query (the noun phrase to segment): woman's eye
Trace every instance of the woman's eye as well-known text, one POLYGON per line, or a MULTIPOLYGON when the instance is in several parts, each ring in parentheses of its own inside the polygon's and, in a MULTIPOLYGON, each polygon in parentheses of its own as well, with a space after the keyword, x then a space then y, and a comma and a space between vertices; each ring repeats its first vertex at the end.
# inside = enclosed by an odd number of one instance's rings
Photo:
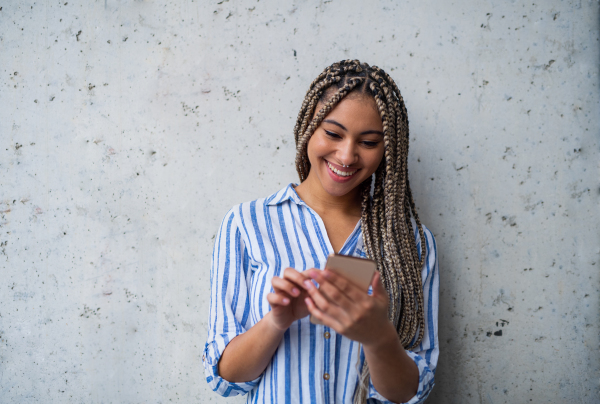
POLYGON ((333 132, 332 132, 325 130, 325 132, 329 137, 336 138, 340 138, 340 136, 333 132))
POLYGON ((363 144, 367 147, 376 147, 379 142, 371 141, 363 141, 363 144))

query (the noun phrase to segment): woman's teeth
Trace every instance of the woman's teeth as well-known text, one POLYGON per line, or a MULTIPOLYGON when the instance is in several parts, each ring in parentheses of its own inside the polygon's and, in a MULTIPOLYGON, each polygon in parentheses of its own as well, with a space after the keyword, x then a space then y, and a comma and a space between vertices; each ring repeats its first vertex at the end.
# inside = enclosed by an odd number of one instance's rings
POLYGON ((357 170, 351 171, 352 172, 347 172, 341 171, 335 168, 328 162, 327 163, 328 167, 335 173, 340 176, 346 177, 349 176, 353 175, 357 170))

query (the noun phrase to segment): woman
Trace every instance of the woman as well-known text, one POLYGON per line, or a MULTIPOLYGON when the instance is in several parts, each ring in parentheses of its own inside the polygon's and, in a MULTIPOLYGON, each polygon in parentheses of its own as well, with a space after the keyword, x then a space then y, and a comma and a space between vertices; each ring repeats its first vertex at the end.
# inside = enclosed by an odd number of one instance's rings
POLYGON ((407 113, 397 85, 382 69, 346 59, 329 67, 314 80, 302 105, 294 131, 297 148, 296 166, 301 182, 299 186, 291 184, 271 196, 236 206, 226 214, 216 238, 211 271, 211 300, 208 338, 203 357, 208 384, 223 396, 249 393, 247 403, 309 403, 422 402, 431 391, 438 356, 437 319, 439 281, 434 239, 430 231, 420 224, 408 182, 407 160, 409 135, 407 113), (333 252, 374 259, 378 268, 368 294, 343 277, 323 269, 328 255, 333 252), (315 325, 309 321, 310 313, 325 325, 315 325))

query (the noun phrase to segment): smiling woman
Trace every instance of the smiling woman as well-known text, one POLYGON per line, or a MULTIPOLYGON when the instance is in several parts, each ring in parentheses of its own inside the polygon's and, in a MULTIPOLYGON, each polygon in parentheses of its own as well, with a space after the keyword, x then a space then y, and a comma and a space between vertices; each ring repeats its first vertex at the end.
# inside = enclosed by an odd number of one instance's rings
POLYGON ((237 205, 226 214, 216 239, 211 274, 210 328, 203 358, 207 381, 214 390, 224 396, 249 393, 247 402, 308 403, 423 402, 432 389, 438 354, 437 321, 439 279, 435 243, 431 232, 420 223, 408 184, 408 120, 401 94, 393 81, 382 69, 355 61, 342 61, 327 68, 312 84, 302 105, 294 131, 297 148, 296 164, 301 184, 292 184, 265 198, 237 205), (377 271, 371 282, 372 293, 368 294, 343 276, 324 269, 327 256, 333 253, 373 259, 377 264, 377 271), (323 324, 309 322, 309 313, 323 324))

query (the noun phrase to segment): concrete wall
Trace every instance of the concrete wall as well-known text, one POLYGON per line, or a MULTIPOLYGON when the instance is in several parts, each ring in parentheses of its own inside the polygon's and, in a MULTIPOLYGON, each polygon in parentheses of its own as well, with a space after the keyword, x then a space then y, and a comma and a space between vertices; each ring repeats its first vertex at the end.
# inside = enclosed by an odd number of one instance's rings
POLYGON ((207 389, 200 360, 206 333, 210 257, 214 235, 225 211, 235 203, 264 196, 296 180, 292 126, 309 82, 327 65, 340 59, 357 58, 385 69, 397 80, 406 100, 411 126, 410 174, 419 214, 437 237, 441 270, 440 361, 431 403, 598 403, 600 374, 599 327, 600 236, 599 181, 599 3, 595 1, 344 1, 339 0, 299 2, 261 1, 14 1, 0 3, 0 402, 131 403, 226 402, 207 389))

